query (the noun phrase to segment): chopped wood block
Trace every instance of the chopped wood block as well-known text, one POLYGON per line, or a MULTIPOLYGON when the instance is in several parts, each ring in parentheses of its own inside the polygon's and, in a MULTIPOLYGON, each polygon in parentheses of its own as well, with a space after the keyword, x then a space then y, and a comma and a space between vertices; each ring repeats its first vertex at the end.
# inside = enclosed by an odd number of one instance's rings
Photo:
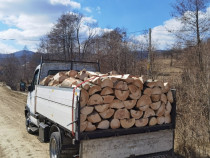
POLYGON ((130 74, 125 74, 121 77, 121 81, 122 80, 128 83, 132 83, 134 80, 130 74))
POLYGON ((90 122, 89 123, 88 121, 87 126, 85 130, 86 131, 92 131, 96 130, 96 126, 94 125, 90 122))
POLYGON ((40 86, 41 85, 47 86, 52 79, 53 79, 53 75, 50 75, 46 77, 40 82, 40 86))
POLYGON ((110 125, 110 122, 107 120, 103 120, 98 124, 97 128, 100 129, 108 129, 110 125))
POLYGON ((173 96, 171 91, 168 91, 167 96, 168 101, 171 103, 173 103, 173 96))
POLYGON ((103 100, 102 96, 99 95, 99 94, 96 94, 92 95, 89 99, 89 100, 87 104, 90 105, 96 105, 103 104, 103 100))
POLYGON ((172 116, 169 115, 165 116, 165 123, 171 123, 171 117, 172 116))
POLYGON ((108 87, 113 88, 113 83, 111 79, 107 77, 108 78, 104 78, 102 79, 101 88, 108 87))
POLYGON ((129 91, 127 90, 128 91, 115 90, 115 95, 118 99, 123 101, 127 99, 129 95, 129 91))
POLYGON ((97 85, 101 85, 101 81, 100 77, 97 77, 89 81, 92 83, 97 85))
POLYGON ((127 100, 123 101, 123 102, 126 109, 130 109, 134 108, 134 107, 136 104, 137 100, 127 100))
POLYGON ((155 102, 151 104, 150 103, 150 107, 154 110, 158 110, 159 109, 161 105, 161 101, 157 101, 159 102, 155 102))
POLYGON ((89 94, 86 90, 82 89, 81 90, 80 102, 80 106, 83 107, 86 105, 89 99, 89 94))
POLYGON ((85 120, 86 122, 87 117, 88 116, 84 114, 80 114, 80 123, 84 122, 85 120))
POLYGON ((130 118, 132 119, 124 119, 120 120, 121 126, 124 128, 132 128, 130 127, 134 126, 135 122, 135 118, 130 118))
POLYGON ((152 88, 156 86, 156 82, 151 81, 147 81, 146 84, 147 87, 152 88))
POLYGON ((74 85, 78 85, 80 81, 77 80, 77 79, 70 77, 71 78, 66 78, 61 84, 62 87, 68 87, 66 88, 71 87, 74 85))
POLYGON ((100 113, 100 115, 103 119, 107 119, 111 117, 112 117, 113 113, 114 115, 115 110, 113 109, 108 109, 105 111, 100 113))
POLYGON ((153 126, 157 124, 157 122, 158 122, 156 117, 152 117, 151 119, 150 117, 149 126, 153 126))
POLYGON ((115 89, 120 90, 128 90, 128 86, 126 82, 120 81, 116 82, 116 83, 114 87, 115 89))
POLYGON ((150 88, 146 88, 143 93, 144 94, 150 96, 151 96, 152 92, 152 89, 150 88))
POLYGON ((167 103, 167 96, 166 95, 162 93, 161 96, 160 100, 165 104, 167 103))
POLYGON ((88 91, 90 87, 91 84, 88 82, 86 82, 82 84, 82 88, 88 91))
POLYGON ((93 123, 97 123, 101 121, 101 118, 98 113, 94 113, 94 114, 89 115, 87 118, 89 122, 93 123))
POLYGON ((153 87, 155 88, 152 88, 152 95, 161 95, 162 93, 162 92, 161 88, 157 87, 153 87))
POLYGON ((84 69, 78 73, 76 77, 81 80, 84 81, 85 78, 88 78, 88 74, 87 74, 85 69, 84 69))
POLYGON ((139 77, 139 78, 143 84, 145 83, 147 79, 146 80, 146 76, 143 76, 139 77))
POLYGON ((100 75, 99 74, 98 72, 89 71, 85 72, 89 75, 89 78, 96 76, 100 75))
POLYGON ((108 77, 112 80, 113 84, 114 83, 118 82, 117 81, 122 79, 122 75, 113 75, 108 77))
POLYGON ((155 86, 160 88, 163 89, 164 87, 164 85, 162 81, 156 81, 156 82, 155 86))
POLYGON ((103 99, 105 104, 110 103, 113 101, 115 96, 109 95, 105 95, 107 96, 102 96, 103 99))
POLYGON ((138 108, 142 111, 146 111, 149 107, 149 105, 143 105, 145 106, 141 106, 138 108))
POLYGON ((141 90, 143 90, 143 85, 142 81, 138 78, 134 77, 134 81, 131 83, 136 86, 141 90))
POLYGON ((59 84, 59 81, 55 80, 51 80, 48 85, 49 86, 54 86, 59 84))
POLYGON ((157 123, 160 124, 160 125, 165 123, 165 117, 164 116, 161 116, 157 117, 157 123))
POLYGON ((75 78, 78 73, 78 72, 74 70, 71 70, 67 72, 66 71, 65 75, 71 77, 75 78))
POLYGON ((130 118, 130 112, 128 110, 124 108, 125 109, 120 109, 116 110, 115 115, 114 113, 114 118, 117 119, 123 119, 130 118))
POLYGON ((94 85, 90 87, 89 91, 89 95, 92 95, 96 93, 97 92, 101 91, 101 87, 97 85, 94 85))
POLYGON ((86 121, 82 122, 80 124, 80 132, 86 131, 84 130, 87 128, 88 122, 86 121))
POLYGON ((131 99, 139 99, 141 96, 141 92, 140 88, 139 88, 136 86, 132 84, 128 86, 129 90, 130 90, 131 94, 129 95, 131 99))
POLYGON ((139 110, 130 110, 131 116, 136 119, 138 119, 142 117, 143 115, 143 111, 139 110))
POLYGON ((149 108, 145 111, 145 112, 143 117, 146 118, 153 116, 155 116, 155 111, 153 109, 149 108))
POLYGON ((109 87, 104 87, 106 88, 103 88, 100 94, 100 95, 105 96, 106 95, 113 94, 114 93, 113 89, 109 87))
POLYGON ((143 118, 141 119, 135 120, 135 126, 138 127, 143 127, 147 125, 149 121, 149 119, 147 118, 143 118))
POLYGON ((170 89, 170 85, 167 81, 167 83, 164 83, 163 93, 167 93, 170 89))
POLYGON ((95 106, 95 110, 100 113, 105 111, 109 109, 108 108, 111 106, 108 104, 104 104, 100 105, 97 105, 95 106))
POLYGON ((55 80, 59 81, 59 79, 61 76, 65 76, 65 72, 58 72, 53 78, 53 80, 55 80))
POLYGON ((165 116, 170 115, 172 108, 171 103, 168 101, 165 108, 165 115, 164 113, 165 116))
POLYGON ((145 105, 149 106, 152 102, 149 96, 147 95, 142 95, 138 101, 136 107, 141 108, 139 107, 147 106, 145 105))
POLYGON ((94 108, 92 107, 87 106, 83 107, 80 111, 82 115, 83 114, 88 115, 92 113, 94 108))
POLYGON ((160 107, 156 112, 156 116, 162 116, 165 112, 165 104, 163 102, 160 107))
POLYGON ((59 83, 61 83, 66 79, 69 77, 67 76, 60 76, 58 79, 59 83))
POLYGON ((151 95, 151 100, 154 102, 156 102, 160 100, 161 95, 157 94, 158 95, 151 95))
POLYGON ((111 104, 110 102, 110 108, 121 109, 125 107, 123 101, 116 99, 115 98, 112 102, 111 104))
POLYGON ((110 124, 110 125, 112 129, 116 129, 120 127, 120 123, 119 119, 112 119, 112 120, 110 124))

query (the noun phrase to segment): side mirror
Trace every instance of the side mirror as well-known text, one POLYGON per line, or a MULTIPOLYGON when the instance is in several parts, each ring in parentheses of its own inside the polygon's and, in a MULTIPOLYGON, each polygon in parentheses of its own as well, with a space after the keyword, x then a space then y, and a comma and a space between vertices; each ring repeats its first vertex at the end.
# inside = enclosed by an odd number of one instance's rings
POLYGON ((33 91, 33 86, 30 85, 28 88, 28 91, 31 92, 33 91))

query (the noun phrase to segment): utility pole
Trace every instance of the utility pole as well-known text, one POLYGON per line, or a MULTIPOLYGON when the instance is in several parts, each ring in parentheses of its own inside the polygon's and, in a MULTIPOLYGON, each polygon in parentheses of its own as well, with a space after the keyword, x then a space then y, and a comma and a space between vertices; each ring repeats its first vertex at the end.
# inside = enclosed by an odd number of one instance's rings
POLYGON ((151 28, 149 28, 149 47, 148 52, 149 50, 148 55, 148 60, 147 71, 147 75, 150 76, 151 76, 152 68, 152 55, 151 51, 152 47, 151 40, 151 28))

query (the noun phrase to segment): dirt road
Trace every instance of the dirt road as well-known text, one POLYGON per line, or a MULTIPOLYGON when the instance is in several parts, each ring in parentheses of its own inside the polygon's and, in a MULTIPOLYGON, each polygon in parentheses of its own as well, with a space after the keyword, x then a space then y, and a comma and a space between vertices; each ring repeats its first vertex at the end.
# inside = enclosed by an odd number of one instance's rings
POLYGON ((40 143, 36 136, 28 134, 25 129, 25 123, 24 110, 26 102, 26 95, 16 92, 9 90, 7 87, 3 86, 0 82, 0 158, 49 158, 49 149, 48 151, 49 144, 47 143, 40 143))

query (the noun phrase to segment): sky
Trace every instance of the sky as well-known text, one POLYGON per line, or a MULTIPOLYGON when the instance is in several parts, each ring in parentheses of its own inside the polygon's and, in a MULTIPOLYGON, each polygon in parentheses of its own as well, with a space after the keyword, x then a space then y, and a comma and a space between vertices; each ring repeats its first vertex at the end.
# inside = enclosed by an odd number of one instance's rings
MULTIPOLYGON (((98 32, 105 31, 118 27, 123 28, 127 31, 129 36, 138 40, 141 40, 143 31, 152 28, 152 38, 156 43, 160 49, 167 49, 168 46, 174 42, 174 37, 165 30, 165 27, 176 28, 180 28, 180 23, 173 19, 170 14, 172 10, 171 4, 175 1, 173 0, 0 0, 0 53, 11 53, 23 49, 26 44, 29 50, 36 51, 41 38, 48 33, 61 15, 61 14, 69 12, 81 12, 86 18, 86 22, 97 23, 97 28, 98 32)), ((206 10, 210 15, 210 7, 206 10)), ((87 28, 82 30, 87 32, 87 28)))

